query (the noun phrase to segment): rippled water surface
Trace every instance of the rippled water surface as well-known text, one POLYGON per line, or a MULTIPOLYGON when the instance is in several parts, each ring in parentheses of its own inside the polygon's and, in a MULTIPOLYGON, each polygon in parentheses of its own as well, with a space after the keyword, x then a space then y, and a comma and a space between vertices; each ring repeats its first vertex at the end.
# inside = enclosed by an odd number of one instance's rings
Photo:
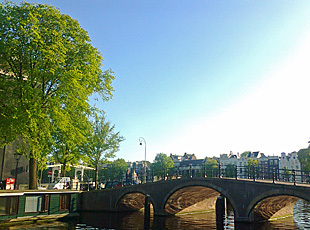
MULTIPOLYGON (((176 229, 185 230, 191 229, 195 230, 208 229, 221 229, 262 230, 281 229, 285 230, 294 229, 310 229, 310 204, 302 200, 298 200, 294 208, 294 215, 289 217, 274 220, 257 224, 239 224, 234 222, 233 212, 229 211, 227 216, 226 216, 222 225, 216 223, 216 217, 214 212, 199 213, 173 216, 169 217, 158 217, 152 218, 150 225, 150 229, 158 230, 163 229, 172 230, 176 229)), ((144 217, 142 212, 135 212, 133 213, 119 213, 115 214, 111 213, 82 213, 80 221, 100 229, 144 229, 144 217)))
POLYGON ((120 213, 96 212, 89 212, 81 213, 79 223, 67 223, 55 221, 54 222, 38 224, 13 226, 0 226, 0 229, 41 229, 57 230, 72 229, 88 230, 111 229, 122 229, 126 230, 133 229, 137 230, 142 229, 165 230, 177 230, 175 229, 186 230, 219 229, 262 230, 281 229, 285 230, 294 229, 310 229, 310 204, 302 200, 298 200, 294 208, 294 216, 270 221, 258 224, 240 224, 234 223, 233 212, 229 211, 222 224, 217 224, 216 217, 214 212, 210 212, 190 214, 167 217, 152 217, 149 226, 144 224, 144 216, 142 212, 120 213))

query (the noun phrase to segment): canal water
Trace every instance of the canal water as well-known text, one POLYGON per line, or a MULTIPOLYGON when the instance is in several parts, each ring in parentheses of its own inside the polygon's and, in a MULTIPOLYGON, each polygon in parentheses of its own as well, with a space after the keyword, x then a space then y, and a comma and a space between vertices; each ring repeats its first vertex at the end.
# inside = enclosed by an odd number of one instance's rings
POLYGON ((122 229, 126 230, 133 229, 138 230, 142 229, 165 230, 186 230, 219 229, 256 230, 262 230, 281 229, 285 230, 294 229, 310 229, 310 203, 306 202, 302 200, 298 200, 294 208, 294 212, 293 216, 257 224, 238 224, 234 222, 233 212, 229 210, 224 220, 223 224, 217 224, 216 221, 215 212, 194 213, 167 217, 152 217, 151 222, 149 227, 144 225, 144 216, 142 212, 121 213, 95 212, 89 212, 81 213, 78 223, 74 222, 70 223, 56 221, 48 223, 39 223, 30 225, 8 226, 0 226, 0 229, 23 229, 44 230, 42 229, 55 230, 73 229, 80 230, 91 230, 122 229))

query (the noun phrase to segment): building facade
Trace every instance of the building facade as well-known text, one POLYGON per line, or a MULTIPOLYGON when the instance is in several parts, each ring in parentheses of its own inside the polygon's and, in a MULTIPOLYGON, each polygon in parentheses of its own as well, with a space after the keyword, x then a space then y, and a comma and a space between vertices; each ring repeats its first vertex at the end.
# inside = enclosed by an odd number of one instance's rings
POLYGON ((225 154, 221 154, 219 160, 220 167, 222 171, 222 174, 224 174, 229 166, 233 166, 237 172, 237 176, 241 178, 246 178, 253 177, 253 173, 257 178, 268 179, 283 179, 292 180, 293 171, 295 171, 296 178, 300 177, 301 173, 299 170, 301 170, 301 165, 298 159, 298 156, 296 152, 288 153, 290 154, 282 153, 281 157, 275 156, 266 156, 265 154, 258 152, 249 152, 247 156, 243 157, 239 157, 239 154, 235 155, 231 153, 230 155, 225 154), (250 158, 252 161, 252 166, 249 162, 250 158))
POLYGON ((16 151, 18 143, 16 141, 9 145, 5 145, 4 148, 0 148, 0 185, 1 189, 5 189, 6 185, 6 180, 9 178, 14 178, 16 186, 14 184, 14 188, 19 188, 23 189, 28 187, 29 179, 29 162, 27 158, 23 155, 17 154, 17 151, 16 151))
POLYGON ((298 156, 297 152, 294 152, 287 154, 283 152, 281 153, 280 164, 280 169, 297 170, 301 170, 301 164, 298 158, 298 156))
POLYGON ((178 172, 177 173, 181 176, 190 177, 194 177, 197 175, 202 173, 202 167, 205 161, 204 159, 197 159, 195 155, 196 154, 189 154, 185 152, 183 156, 182 155, 170 154, 170 158, 173 160, 174 164, 174 165, 177 169, 178 172))

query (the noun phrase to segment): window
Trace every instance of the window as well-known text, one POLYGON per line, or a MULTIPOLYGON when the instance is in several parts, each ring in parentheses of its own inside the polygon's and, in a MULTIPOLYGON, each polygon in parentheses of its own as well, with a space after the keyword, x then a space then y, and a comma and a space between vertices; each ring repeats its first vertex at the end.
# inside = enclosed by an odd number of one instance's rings
POLYGON ((69 210, 70 204, 70 194, 60 194, 60 204, 59 209, 62 210, 69 210))
POLYGON ((25 211, 26 213, 33 212, 40 212, 42 211, 43 197, 44 196, 41 195, 37 196, 27 196, 26 198, 25 211))
POLYGON ((43 212, 48 211, 49 205, 49 195, 33 195, 31 196, 26 196, 25 211, 27 213, 39 212, 43 212))
POLYGON ((12 215, 17 214, 18 201, 18 197, 16 196, 14 197, 0 197, 0 215, 12 215))

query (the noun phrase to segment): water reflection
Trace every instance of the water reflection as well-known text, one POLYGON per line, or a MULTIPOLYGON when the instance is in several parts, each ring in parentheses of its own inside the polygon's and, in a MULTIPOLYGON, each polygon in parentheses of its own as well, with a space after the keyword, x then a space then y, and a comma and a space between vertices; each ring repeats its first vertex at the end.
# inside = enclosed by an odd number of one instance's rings
MULTIPOLYGON (((216 225, 216 219, 214 214, 213 212, 211 213, 205 213, 193 214, 185 215, 173 216, 166 218, 165 222, 164 229, 179 229, 183 230, 190 229, 213 229, 216 225)), ((156 228, 159 229, 161 228, 156 228)))
POLYGON ((91 226, 103 229, 144 229, 144 216, 142 212, 83 212, 80 217, 80 221, 79 222, 84 224, 91 225, 91 226))
POLYGON ((297 201, 294 207, 294 213, 293 218, 297 226, 301 229, 310 229, 310 203, 300 199, 300 200, 297 201))
POLYGON ((45 222, 40 222, 24 224, 20 223, 16 225, 10 225, 8 224, 0 225, 0 229, 3 230, 48 230, 72 230, 76 229, 76 223, 73 222, 69 223, 68 222, 52 221, 48 222, 44 221, 45 222))
MULTIPOLYGON (((206 229, 221 229, 254 230, 260 230, 283 229, 287 230, 292 229, 305 229, 310 228, 310 204, 302 200, 298 200, 294 208, 294 215, 290 217, 259 223, 252 224, 234 223, 233 211, 229 210, 224 219, 223 224, 216 224, 216 216, 214 212, 197 213, 193 214, 187 214, 165 217, 157 217, 151 218, 150 229, 157 230, 173 230, 178 229, 182 230, 189 229, 197 230, 206 229)), ((81 216, 80 222, 90 224, 95 227, 102 229, 144 229, 144 217, 142 212, 122 213, 93 213, 90 212, 86 213, 82 213, 81 216)))
MULTIPOLYGON (((248 224, 234 223, 233 212, 228 209, 228 212, 225 216, 223 224, 217 224, 215 212, 210 212, 187 214, 165 217, 152 216, 149 227, 146 229, 159 230, 184 230, 191 229, 195 230, 210 229, 217 229, 221 230, 225 229, 248 230, 262 230, 281 229, 285 230, 296 229, 310 229, 310 204, 302 200, 298 200, 294 208, 294 215, 290 217, 254 224, 248 224)), ((0 226, 0 229, 10 230, 25 229, 34 229, 39 230, 43 229, 56 230, 73 229, 86 230, 112 229, 121 230, 123 229, 128 230, 132 229, 139 230, 145 229, 144 222, 144 216, 142 212, 124 212, 120 213, 102 212, 82 212, 78 223, 67 223, 55 221, 51 223, 47 223, 16 226, 0 226)))

